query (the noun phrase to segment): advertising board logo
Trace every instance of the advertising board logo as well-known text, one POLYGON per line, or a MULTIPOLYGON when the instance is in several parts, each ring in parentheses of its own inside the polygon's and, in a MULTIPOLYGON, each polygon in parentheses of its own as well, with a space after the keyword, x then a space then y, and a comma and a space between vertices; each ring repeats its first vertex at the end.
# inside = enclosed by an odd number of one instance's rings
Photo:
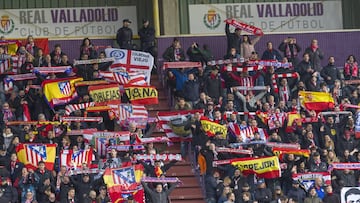
POLYGON ((203 21, 206 27, 210 29, 215 29, 220 25, 221 19, 220 15, 213 9, 211 9, 204 15, 203 20, 203 21))
POLYGON ((125 56, 125 55, 124 51, 120 50, 114 50, 110 52, 110 57, 114 57, 116 60, 120 60, 124 58, 125 56))
POLYGON ((14 21, 7 15, 2 15, 0 21, 1 21, 0 28, 0 33, 3 34, 10 34, 14 29, 14 25, 15 27, 14 21))

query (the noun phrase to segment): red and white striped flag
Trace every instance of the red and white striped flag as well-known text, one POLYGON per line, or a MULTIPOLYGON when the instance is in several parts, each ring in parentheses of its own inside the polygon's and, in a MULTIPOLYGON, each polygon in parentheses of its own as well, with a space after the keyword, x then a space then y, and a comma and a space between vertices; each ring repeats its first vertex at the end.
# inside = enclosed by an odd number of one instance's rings
POLYGON ((19 69, 20 71, 20 69, 23 63, 24 64, 26 60, 26 58, 25 54, 21 54, 23 55, 13 55, 11 56, 12 64, 12 72, 16 74, 19 69))
POLYGON ((148 117, 148 112, 144 105, 137 105, 125 104, 121 104, 118 106, 119 110, 119 119, 124 120, 132 118, 143 119, 147 119, 148 117))
POLYGON ((105 137, 96 137, 95 140, 95 147, 97 150, 97 154, 100 156, 106 156, 107 151, 108 139, 105 137))
POLYGON ((249 141, 254 138, 254 134, 252 129, 249 125, 248 127, 246 127, 240 130, 240 135, 245 143, 246 140, 247 141, 249 141))
POLYGON ((123 71, 100 71, 100 76, 109 81, 113 81, 123 85, 127 84, 140 85, 147 85, 145 73, 138 71, 129 72, 123 71))
POLYGON ((94 159, 93 155, 93 151, 90 147, 89 149, 76 151, 70 150, 62 150, 60 154, 61 154, 60 159, 60 166, 66 166, 69 168, 75 167, 76 168, 81 168, 83 163, 86 163, 90 168, 91 163, 94 159))

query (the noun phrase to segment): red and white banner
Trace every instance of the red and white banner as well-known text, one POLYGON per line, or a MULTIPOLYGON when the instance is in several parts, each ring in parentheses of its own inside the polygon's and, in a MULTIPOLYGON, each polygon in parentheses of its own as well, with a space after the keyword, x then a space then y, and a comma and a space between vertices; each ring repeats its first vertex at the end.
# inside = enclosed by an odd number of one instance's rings
POLYGON ((226 23, 231 25, 235 27, 250 33, 255 35, 260 36, 264 35, 263 31, 259 28, 245 23, 243 22, 237 21, 234 19, 228 19, 224 21, 226 22, 226 23))
POLYGON ((329 171, 336 170, 342 170, 346 169, 353 170, 360 170, 360 163, 333 163, 329 165, 328 169, 329 171))
POLYGON ((80 110, 85 109, 91 106, 95 106, 95 102, 86 102, 88 103, 72 104, 68 104, 65 108, 65 115, 69 115, 73 112, 77 110, 80 110))
POLYGON ((74 64, 73 64, 74 66, 78 65, 93 64, 103 63, 110 62, 114 62, 115 60, 116 59, 112 57, 110 58, 95 59, 83 60, 74 60, 74 64))
POLYGON ((238 67, 228 66, 224 66, 222 69, 222 71, 233 72, 239 72, 256 71, 263 70, 264 68, 264 66, 259 65, 255 65, 253 66, 238 67))
POLYGON ((137 160, 155 160, 170 161, 174 160, 179 161, 183 160, 181 154, 137 154, 136 157, 137 160))
POLYGON ((56 67, 34 67, 34 72, 38 72, 42 74, 57 73, 63 73, 68 70, 72 69, 72 67, 70 66, 58 66, 56 67))
POLYGON ((181 61, 179 62, 164 62, 163 65, 163 69, 176 68, 197 68, 202 67, 202 66, 201 62, 195 62, 185 61, 181 61))
POLYGON ((216 150, 216 152, 221 153, 225 153, 240 154, 251 155, 254 153, 250 150, 237 149, 222 147, 217 147, 216 150))
POLYGON ((91 164, 91 163, 94 159, 93 155, 93 151, 90 147, 90 149, 74 151, 72 150, 62 150, 60 153, 60 166, 65 166, 68 168, 82 168, 82 164, 86 164, 89 168, 91 164))
POLYGON ((62 122, 96 122, 100 123, 103 122, 103 117, 61 117, 60 120, 62 122))
POLYGON ((140 144, 155 143, 165 143, 170 142, 170 139, 167 137, 156 137, 140 138, 137 134, 136 137, 136 142, 140 144))
POLYGON ((307 192, 309 188, 313 186, 316 178, 321 178, 324 184, 329 185, 331 185, 331 174, 328 172, 310 172, 306 173, 302 173, 292 174, 293 181, 294 180, 296 180, 305 187, 305 188, 307 192))

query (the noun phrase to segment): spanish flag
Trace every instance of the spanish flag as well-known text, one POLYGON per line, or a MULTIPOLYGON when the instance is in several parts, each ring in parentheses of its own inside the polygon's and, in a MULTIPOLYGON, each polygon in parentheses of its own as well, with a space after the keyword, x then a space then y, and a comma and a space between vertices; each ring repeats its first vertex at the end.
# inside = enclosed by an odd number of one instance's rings
POLYGON ((20 162, 24 164, 27 168, 31 168, 35 170, 38 166, 38 163, 41 161, 45 162, 45 165, 48 170, 53 170, 54 168, 55 159, 56 155, 56 144, 19 144, 16 148, 17 155, 20 162))
POLYGON ((291 112, 287 114, 287 121, 286 132, 289 133, 290 133, 294 131, 293 126, 294 128, 294 123, 296 120, 301 118, 301 115, 299 113, 295 112, 291 112))
POLYGON ((271 156, 273 157, 268 157, 254 158, 250 157, 244 158, 235 159, 231 161, 231 164, 240 170, 244 175, 255 174, 260 178, 279 178, 281 175, 281 170, 278 157, 276 156, 271 156))
POLYGON ((0 41, 0 46, 4 46, 6 47, 5 50, 6 48, 6 53, 10 55, 16 55, 16 53, 18 49, 19 46, 20 48, 21 42, 18 40, 2 40, 4 41, 0 41))
POLYGON ((273 149, 272 149, 274 154, 278 156, 280 160, 283 160, 283 156, 286 154, 292 154, 306 157, 307 159, 310 155, 310 151, 307 149, 291 149, 285 148, 273 147, 273 149))
POLYGON ((334 100, 330 93, 320 92, 300 91, 299 93, 300 99, 302 106, 303 106, 309 110, 321 111, 331 109, 335 108, 334 107, 334 100))
POLYGON ((158 92, 156 88, 152 86, 148 86, 130 85, 126 85, 124 86, 126 95, 131 102, 131 104, 144 105, 158 104, 158 92))
POLYGON ((200 121, 203 129, 204 129, 205 133, 210 137, 213 137, 217 132, 221 132, 221 135, 222 133, 224 139, 226 138, 227 134, 227 129, 226 125, 222 125, 212 121, 205 117, 202 117, 200 121))
POLYGON ((74 84, 83 80, 82 78, 69 78, 65 79, 61 78, 62 79, 49 80, 45 80, 42 84, 43 92, 46 100, 51 108, 54 108, 54 106, 59 105, 65 104, 76 98, 78 96, 74 84))

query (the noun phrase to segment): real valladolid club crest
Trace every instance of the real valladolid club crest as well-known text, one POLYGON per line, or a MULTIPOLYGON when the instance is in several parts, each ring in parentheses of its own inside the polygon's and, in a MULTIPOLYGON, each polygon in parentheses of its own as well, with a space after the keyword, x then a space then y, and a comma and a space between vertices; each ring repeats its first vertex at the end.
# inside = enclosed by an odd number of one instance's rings
POLYGON ((217 13, 216 12, 214 9, 210 9, 205 15, 204 13, 203 21, 206 27, 210 29, 215 29, 220 25, 221 19, 220 15, 217 13))
POLYGON ((3 34, 10 34, 14 29, 14 25, 15 27, 14 21, 7 15, 2 15, 0 21, 1 21, 0 28, 0 33, 3 34))

